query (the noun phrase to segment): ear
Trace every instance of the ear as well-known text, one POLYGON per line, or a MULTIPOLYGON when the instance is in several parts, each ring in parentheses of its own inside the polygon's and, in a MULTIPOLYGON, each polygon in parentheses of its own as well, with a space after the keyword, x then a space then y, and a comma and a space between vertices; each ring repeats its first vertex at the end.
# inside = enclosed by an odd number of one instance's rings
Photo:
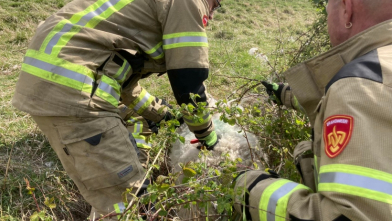
POLYGON ((345 24, 349 24, 347 23, 352 22, 353 10, 353 1, 355 0, 341 0, 341 4, 343 11, 343 18, 345 22, 345 24))

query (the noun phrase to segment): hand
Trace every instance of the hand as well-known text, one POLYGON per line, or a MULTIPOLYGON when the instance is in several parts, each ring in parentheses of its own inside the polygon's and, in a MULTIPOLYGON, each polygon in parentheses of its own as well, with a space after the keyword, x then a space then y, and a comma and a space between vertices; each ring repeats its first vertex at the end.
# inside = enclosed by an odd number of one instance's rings
POLYGON ((272 83, 272 84, 265 81, 262 81, 263 87, 264 85, 266 87, 266 91, 269 96, 270 94, 270 99, 275 103, 281 105, 279 104, 283 104, 281 97, 282 91, 285 85, 282 83, 276 84, 278 83, 272 83))
MULTIPOLYGON (((165 119, 163 120, 167 121, 171 120, 176 119, 175 116, 173 116, 168 110, 162 120, 165 119)), ((165 101, 167 100, 161 99, 160 98, 161 104, 166 106, 170 109, 174 108, 169 104, 165 101)), ((179 121, 180 125, 181 126, 184 122, 183 118, 181 117, 178 119, 177 120, 179 121)), ((178 125, 177 127, 179 127, 178 125)))
POLYGON ((198 141, 201 145, 200 144, 197 148, 200 150, 205 149, 210 151, 215 149, 214 148, 218 143, 219 141, 215 131, 213 131, 208 136, 203 138, 199 138, 198 141))

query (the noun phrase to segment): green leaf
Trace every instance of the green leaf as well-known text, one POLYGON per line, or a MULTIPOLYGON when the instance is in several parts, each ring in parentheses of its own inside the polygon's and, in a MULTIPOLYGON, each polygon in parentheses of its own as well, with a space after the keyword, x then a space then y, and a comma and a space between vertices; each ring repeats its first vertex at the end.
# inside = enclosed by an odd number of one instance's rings
POLYGON ((40 220, 38 212, 34 212, 30 217, 30 221, 39 221, 40 220))
POLYGON ((170 187, 170 185, 165 183, 162 184, 157 187, 159 192, 162 192, 160 193, 167 191, 170 187))
POLYGON ((182 141, 180 142, 184 144, 185 142, 185 138, 181 136, 180 135, 179 140, 182 141))
POLYGON ((167 216, 168 212, 164 210, 160 210, 162 211, 159 211, 158 215, 163 216, 167 216))
POLYGON ((236 119, 229 119, 228 122, 231 126, 235 125, 236 121, 236 119))
POLYGON ((167 176, 159 175, 156 180, 155 182, 158 184, 162 184, 168 177, 167 176))
POLYGON ((188 167, 184 167, 183 170, 183 174, 184 172, 185 177, 194 177, 196 175, 196 171, 188 167))
POLYGON ((54 197, 50 198, 49 200, 49 198, 45 198, 44 204, 51 209, 52 209, 56 208, 56 204, 54 202, 54 197))

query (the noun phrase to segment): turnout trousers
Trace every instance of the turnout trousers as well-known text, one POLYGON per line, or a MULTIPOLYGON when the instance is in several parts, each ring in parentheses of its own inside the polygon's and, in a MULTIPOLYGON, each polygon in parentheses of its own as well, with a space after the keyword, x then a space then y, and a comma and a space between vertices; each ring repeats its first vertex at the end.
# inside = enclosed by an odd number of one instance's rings
MULTIPOLYGON (((121 118, 117 117, 86 118, 70 117, 54 117, 32 116, 34 120, 42 131, 47 137, 51 146, 54 150, 59 158, 65 170, 77 186, 80 192, 85 199, 92 207, 90 219, 93 220, 115 211, 114 204, 122 204, 122 195, 127 188, 132 188, 132 192, 136 192, 138 187, 142 185, 142 181, 145 172, 139 160, 138 155, 139 150, 136 146, 135 140, 129 130, 125 127, 121 118)), ((104 220, 117 220, 117 216, 113 216, 104 220)))

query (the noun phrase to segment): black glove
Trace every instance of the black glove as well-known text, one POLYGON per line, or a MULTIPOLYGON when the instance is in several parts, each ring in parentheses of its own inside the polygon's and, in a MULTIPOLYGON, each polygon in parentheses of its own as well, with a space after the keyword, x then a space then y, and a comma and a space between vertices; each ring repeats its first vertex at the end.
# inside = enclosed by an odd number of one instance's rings
POLYGON ((157 125, 158 124, 150 120, 146 119, 145 119, 148 124, 149 128, 153 133, 158 134, 159 126, 157 125))
POLYGON ((267 87, 266 88, 266 91, 269 96, 270 94, 270 99, 275 103, 280 105, 283 104, 281 97, 282 91, 285 85, 282 83, 276 84, 278 83, 272 83, 272 84, 265 81, 262 81, 263 86, 267 87))
MULTIPOLYGON (((165 116, 162 118, 166 121, 167 121, 171 120, 176 119, 170 112, 166 112, 165 116)), ((161 104, 166 106, 170 109, 174 108, 163 99, 159 99, 161 100, 161 104)), ((180 126, 184 123, 184 119, 182 117, 176 120, 178 120, 180 124, 180 126)), ((159 98, 156 98, 156 99, 158 103, 159 98)))

